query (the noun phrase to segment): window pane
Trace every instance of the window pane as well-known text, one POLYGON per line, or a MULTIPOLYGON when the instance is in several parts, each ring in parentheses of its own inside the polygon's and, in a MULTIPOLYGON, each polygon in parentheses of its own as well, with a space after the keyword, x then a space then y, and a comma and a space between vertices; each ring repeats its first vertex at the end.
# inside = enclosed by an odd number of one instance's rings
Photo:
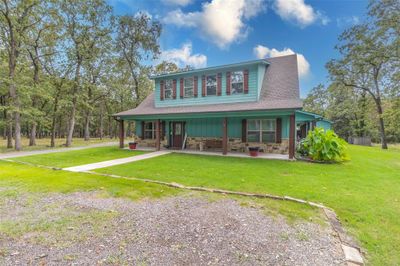
POLYGON ((153 131, 145 131, 144 134, 145 139, 152 139, 153 137, 153 131))
POLYGON ((164 98, 168 99, 172 99, 173 82, 172 80, 166 80, 165 83, 164 94, 164 98))
POLYGON ((176 124, 175 125, 175 130, 174 134, 177 135, 181 135, 181 130, 182 132, 181 125, 182 124, 178 123, 176 124))
POLYGON ((214 76, 207 76, 206 83, 207 95, 216 95, 216 87, 217 87, 216 75, 212 75, 214 76))
POLYGON ((165 90, 164 93, 164 98, 168 99, 171 98, 172 98, 172 90, 165 90))
POLYGON ((275 132, 263 132, 262 135, 262 141, 265 143, 274 143, 275 141, 275 132))
POLYGON ((172 90, 173 86, 173 81, 171 80, 166 80, 165 83, 165 90, 172 90))
POLYGON ((185 79, 184 80, 184 86, 185 88, 189 87, 193 87, 193 78, 187 78, 185 79))
POLYGON ((247 141, 250 142, 260 142, 260 133, 257 131, 249 131, 247 137, 247 141))
POLYGON ((248 120, 248 130, 259 130, 260 128, 260 120, 248 120))
POLYGON ((266 120, 262 120, 262 130, 273 131, 275 131, 275 125, 276 123, 274 119, 270 119, 266 120))
POLYGON ((148 130, 152 130, 153 126, 153 122, 146 122, 145 125, 145 129, 148 130))
POLYGON ((194 88, 185 88, 184 97, 189 98, 193 97, 194 96, 193 89, 194 88))
POLYGON ((243 83, 235 83, 231 85, 232 89, 231 90, 232 94, 236 94, 243 93, 243 83))
POLYGON ((243 71, 235 71, 237 72, 232 72, 231 75, 231 83, 242 83, 243 81, 243 71))

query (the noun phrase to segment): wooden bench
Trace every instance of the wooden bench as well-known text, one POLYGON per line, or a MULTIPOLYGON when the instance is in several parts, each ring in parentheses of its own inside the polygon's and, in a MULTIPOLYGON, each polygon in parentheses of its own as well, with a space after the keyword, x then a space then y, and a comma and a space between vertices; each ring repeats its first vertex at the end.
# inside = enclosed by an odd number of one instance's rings
POLYGON ((222 149, 222 140, 214 139, 210 140, 206 140, 205 143, 205 148, 208 149, 222 149))

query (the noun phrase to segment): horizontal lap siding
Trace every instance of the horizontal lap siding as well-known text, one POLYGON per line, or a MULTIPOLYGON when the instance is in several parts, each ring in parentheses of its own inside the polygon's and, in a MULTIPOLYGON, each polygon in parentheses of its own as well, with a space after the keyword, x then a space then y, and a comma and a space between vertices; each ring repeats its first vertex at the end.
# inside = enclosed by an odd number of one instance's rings
MULTIPOLYGON (((213 119, 200 119, 186 120, 186 127, 187 133, 189 137, 222 137, 222 118, 215 118, 213 119)), ((228 118, 228 138, 241 138, 242 130, 242 118, 228 118)), ((289 116, 279 116, 282 120, 282 139, 288 139, 289 135, 289 116)), ((266 116, 264 117, 258 117, 253 119, 274 119, 277 117, 266 116)))
POLYGON ((198 87, 201 91, 202 83, 202 75, 208 75, 213 74, 217 75, 218 73, 222 73, 221 88, 221 96, 207 96, 203 97, 200 90, 198 97, 192 98, 181 98, 179 90, 177 90, 177 94, 178 94, 176 99, 164 99, 162 102, 159 97, 160 93, 160 80, 164 79, 155 79, 155 107, 180 106, 191 105, 200 104, 198 105, 207 104, 226 103, 241 102, 256 101, 258 98, 258 89, 259 85, 258 68, 257 66, 250 66, 252 67, 225 69, 226 70, 207 72, 200 72, 195 75, 193 74, 185 74, 179 75, 173 78, 179 80, 180 78, 184 78, 198 76, 198 87), (238 71, 248 69, 249 71, 249 90, 248 94, 242 94, 226 95, 226 72, 238 71))

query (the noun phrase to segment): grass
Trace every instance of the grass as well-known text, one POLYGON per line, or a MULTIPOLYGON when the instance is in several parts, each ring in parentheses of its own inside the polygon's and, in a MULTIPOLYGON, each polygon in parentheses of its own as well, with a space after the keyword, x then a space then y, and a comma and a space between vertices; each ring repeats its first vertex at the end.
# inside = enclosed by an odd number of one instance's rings
POLYGON ((172 196, 180 194, 181 191, 163 186, 136 181, 120 179, 81 173, 75 173, 64 171, 57 171, 23 165, 16 163, 12 163, 0 161, 0 189, 3 187, 4 191, 0 190, 0 199, 8 197, 17 197, 22 193, 70 193, 80 191, 102 191, 104 196, 121 197, 128 198, 134 200, 146 198, 159 198, 165 196, 172 196))
POLYGON ((181 154, 170 154, 152 159, 108 168, 98 169, 98 172, 181 183, 187 185, 211 187, 240 191, 266 193, 291 196, 322 203, 335 209, 346 228, 359 240, 362 247, 367 250, 369 263, 373 265, 400 265, 400 259, 400 192, 400 151, 397 147, 387 150, 382 150, 376 147, 349 146, 349 151, 352 161, 342 164, 324 165, 301 162, 293 162, 257 159, 230 158, 181 154))
MULTIPOLYGON (((119 197, 133 200, 150 199, 173 196, 204 197, 211 201, 229 197, 223 195, 195 192, 189 192, 169 187, 132 180, 114 178, 90 174, 58 171, 30 166, 22 164, 0 161, 0 210, 15 200, 24 200, 24 206, 30 211, 17 219, 7 220, 0 220, 0 233, 16 239, 30 233, 44 233, 51 234, 53 240, 49 240, 38 237, 32 239, 38 243, 54 246, 68 244, 81 240, 81 236, 68 234, 69 227, 78 228, 80 224, 90 222, 94 228, 82 234, 82 238, 91 233, 102 232, 102 226, 114 216, 107 212, 95 212, 83 213, 62 209, 58 206, 48 206, 44 207, 45 212, 36 209, 35 203, 47 193, 66 193, 96 191, 98 195, 105 197, 119 197)), ((258 208, 272 217, 282 214, 287 217, 288 222, 296 222, 300 220, 305 220, 320 223, 324 222, 319 210, 290 202, 233 197, 243 206, 258 208)), ((8 251, 0 249, 0 260, 8 251)), ((71 151, 71 155, 79 151, 71 151)))
MULTIPOLYGON (((37 146, 29 146, 29 139, 23 136, 22 141, 22 147, 24 151, 36 150, 51 149, 50 144, 50 138, 46 138, 36 139, 37 146)), ((85 146, 93 144, 101 143, 114 142, 118 142, 118 139, 103 138, 103 139, 96 138, 92 138, 88 141, 86 141, 82 138, 74 138, 72 143, 72 147, 85 146)), ((7 140, 1 140, 0 143, 0 153, 11 152, 15 150, 13 148, 9 149, 7 147, 7 140)), ((63 137, 62 139, 59 138, 55 139, 55 144, 56 144, 54 148, 67 148, 63 145, 65 144, 65 140, 63 137)), ((126 140, 127 144, 129 140, 126 140)), ((13 140, 13 144, 14 146, 14 142, 13 140)))
POLYGON ((81 150, 52 153, 40 155, 35 155, 15 158, 16 161, 20 161, 32 163, 40 165, 52 166, 61 168, 86 164, 121 158, 128 157, 147 153, 143 151, 119 149, 118 147, 112 146, 105 147, 91 148, 81 150))

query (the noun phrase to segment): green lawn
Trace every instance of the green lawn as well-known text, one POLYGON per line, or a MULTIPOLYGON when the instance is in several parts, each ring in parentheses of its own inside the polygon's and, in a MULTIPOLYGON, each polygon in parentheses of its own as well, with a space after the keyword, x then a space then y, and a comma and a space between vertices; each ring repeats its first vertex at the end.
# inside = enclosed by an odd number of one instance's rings
POLYGON ((50 193, 54 192, 63 193, 69 193, 79 191, 103 191, 106 196, 110 196, 130 198, 134 200, 144 198, 156 198, 164 196, 178 195, 181 191, 164 186, 123 179, 118 179, 82 173, 75 173, 58 170, 58 171, 14 163, 0 161, 0 203, 5 198, 13 195, 18 196, 19 193, 50 193))
POLYGON ((400 149, 396 148, 384 151, 374 147, 349 146, 351 161, 343 164, 329 165, 314 164, 303 162, 293 162, 257 159, 227 158, 216 156, 207 156, 176 154, 167 155, 148 160, 97 170, 98 172, 153 179, 198 186, 214 187, 232 190, 287 195, 322 203, 335 209, 344 225, 360 242, 361 246, 367 250, 369 263, 373 265, 400 265, 400 149))
POLYGON ((106 147, 90 148, 81 150, 73 151, 69 151, 39 155, 34 155, 16 158, 14 159, 17 161, 29 162, 32 163, 42 165, 58 167, 62 168, 66 167, 75 166, 92 163, 109 160, 133 156, 143 154, 147 152, 141 151, 137 151, 121 149, 114 146, 110 146, 106 147))
MULTIPOLYGON (((55 139, 55 147, 53 148, 50 147, 50 138, 46 138, 36 139, 36 146, 29 146, 29 139, 25 137, 22 137, 22 147, 23 151, 38 150, 49 149, 62 148, 66 148, 64 144, 65 144, 65 139, 59 138, 55 139)), ((97 138, 92 138, 88 141, 86 141, 82 138, 74 138, 72 143, 72 147, 76 147, 85 146, 101 143, 113 142, 117 142, 120 140, 116 139, 105 138, 101 139, 97 138)), ((13 148, 9 149, 6 146, 8 141, 2 139, 0 142, 0 153, 11 152, 15 151, 13 148)), ((126 143, 130 142, 126 139, 126 143)), ((13 144, 14 146, 14 139, 13 144)))

